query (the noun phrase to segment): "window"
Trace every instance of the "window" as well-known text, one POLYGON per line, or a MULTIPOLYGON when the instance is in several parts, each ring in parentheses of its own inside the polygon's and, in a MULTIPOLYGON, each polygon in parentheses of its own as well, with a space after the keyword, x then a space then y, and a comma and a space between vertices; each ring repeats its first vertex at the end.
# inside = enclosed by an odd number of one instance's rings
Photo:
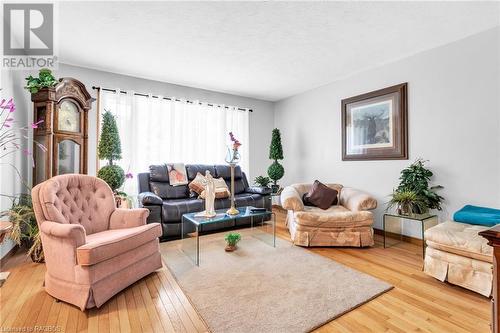
MULTIPOLYGON (((196 163, 203 164, 225 164, 225 158, 229 141, 228 133, 232 131, 243 144, 240 149, 242 159, 240 164, 243 170, 248 173, 249 157, 249 111, 239 111, 237 107, 215 106, 210 106, 206 104, 191 103, 135 95, 132 91, 126 94, 110 92, 100 90, 100 115, 106 110, 111 111, 115 116, 120 136, 122 148, 122 160, 115 162, 122 167, 125 172, 129 171, 136 177, 138 173, 147 172, 149 165, 156 164, 180 162, 188 164, 196 163)), ((131 195, 137 195, 137 179, 126 182, 124 191, 131 195)), ((106 161, 101 161, 99 165, 104 166, 106 161)))

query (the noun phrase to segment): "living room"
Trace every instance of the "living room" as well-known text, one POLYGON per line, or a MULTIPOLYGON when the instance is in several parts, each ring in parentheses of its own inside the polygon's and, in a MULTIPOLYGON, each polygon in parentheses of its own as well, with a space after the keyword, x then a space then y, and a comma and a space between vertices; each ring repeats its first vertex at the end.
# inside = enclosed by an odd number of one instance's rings
POLYGON ((3 331, 122 332, 499 332, 498 282, 495 259, 500 250, 500 189, 500 2, 449 2, 43 2, 35 4, 3 2, 0 132, 0 212, 1 299, 0 327, 3 331))

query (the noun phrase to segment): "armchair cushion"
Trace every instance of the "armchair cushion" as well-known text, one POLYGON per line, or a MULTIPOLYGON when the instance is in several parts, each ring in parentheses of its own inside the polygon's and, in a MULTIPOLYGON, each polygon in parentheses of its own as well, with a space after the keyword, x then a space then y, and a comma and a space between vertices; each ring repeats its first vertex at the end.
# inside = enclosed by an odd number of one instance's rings
POLYGON ((67 238, 75 241, 77 247, 82 245, 86 243, 86 234, 85 230, 83 226, 78 224, 66 224, 58 223, 50 221, 45 221, 40 225, 40 230, 43 234, 59 238, 67 238))
POLYGON ((134 249, 144 244, 156 239, 161 236, 162 232, 160 224, 156 223, 149 224, 136 227, 122 229, 108 230, 87 236, 87 243, 77 248, 77 258, 78 264, 84 266, 93 265, 121 254, 134 249))
POLYGON ((296 187, 290 186, 286 186, 283 190, 280 197, 281 199, 282 207, 287 210, 300 211, 304 210, 304 205, 301 196, 295 188, 296 187))
POLYGON ((271 188, 267 187, 257 186, 250 186, 252 187, 248 187, 245 192, 254 194, 267 195, 271 194, 271 188))
POLYGON ((139 194, 138 198, 139 202, 143 205, 162 205, 163 203, 163 201, 159 196, 152 192, 143 192, 139 194))
POLYGON ((343 187, 340 196, 340 204, 350 210, 354 212, 358 211, 375 209, 377 206, 377 202, 375 198, 364 192, 356 189, 347 187, 343 187))
POLYGON ((145 225, 147 218, 149 214, 149 210, 145 208, 131 209, 123 209, 117 208, 112 214, 110 218, 110 229, 115 229, 128 228, 140 226, 145 225))
POLYGON ((321 209, 317 207, 305 207, 304 211, 294 213, 297 225, 320 228, 334 228, 355 227, 372 226, 373 222, 373 216, 371 212, 363 211, 353 212, 342 206, 332 206, 326 210, 321 209))

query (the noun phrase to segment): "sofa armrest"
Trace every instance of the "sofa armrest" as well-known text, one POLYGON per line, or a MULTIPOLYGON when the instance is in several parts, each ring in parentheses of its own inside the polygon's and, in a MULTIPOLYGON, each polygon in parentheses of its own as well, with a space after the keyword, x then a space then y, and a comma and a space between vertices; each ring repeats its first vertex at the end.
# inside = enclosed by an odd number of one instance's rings
POLYGON ((79 224, 68 224, 60 223, 49 221, 45 221, 41 223, 40 230, 43 234, 54 237, 59 238, 63 238, 71 240, 74 242, 75 248, 80 246, 86 243, 86 234, 85 230, 83 226, 79 224))
POLYGON ((110 220, 110 224, 109 229, 119 229, 135 227, 145 225, 147 218, 149 214, 149 210, 145 208, 125 209, 117 208, 111 215, 110 220))
POLYGON ((304 210, 304 205, 302 199, 296 189, 292 186, 286 186, 281 193, 280 200, 281 198, 282 207, 287 210, 300 211, 304 210))
POLYGON ((347 187, 343 187, 340 194, 340 204, 346 208, 353 212, 367 210, 375 209, 377 206, 377 200, 367 193, 356 189, 347 187))
POLYGON ((255 186, 251 186, 246 189, 247 194, 248 193, 264 195, 270 195, 271 193, 271 189, 268 187, 255 186))
POLYGON ((162 205, 163 201, 159 196, 152 192, 143 192, 138 195, 138 198, 139 202, 142 206, 153 205, 162 205))

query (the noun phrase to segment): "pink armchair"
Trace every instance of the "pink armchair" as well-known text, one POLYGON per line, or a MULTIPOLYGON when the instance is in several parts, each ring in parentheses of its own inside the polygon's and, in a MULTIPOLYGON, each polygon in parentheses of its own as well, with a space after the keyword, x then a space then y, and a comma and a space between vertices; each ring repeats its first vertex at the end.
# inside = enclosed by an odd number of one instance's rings
POLYGON ((161 234, 161 226, 157 223, 146 224, 146 219, 149 213, 147 209, 116 209, 112 189, 103 181, 95 177, 85 175, 69 174, 54 177, 34 187, 32 191, 33 205, 40 232, 46 262, 45 289, 53 297, 78 306, 82 311, 87 308, 99 307, 116 294, 128 286, 154 271, 162 267, 158 238, 161 234))

